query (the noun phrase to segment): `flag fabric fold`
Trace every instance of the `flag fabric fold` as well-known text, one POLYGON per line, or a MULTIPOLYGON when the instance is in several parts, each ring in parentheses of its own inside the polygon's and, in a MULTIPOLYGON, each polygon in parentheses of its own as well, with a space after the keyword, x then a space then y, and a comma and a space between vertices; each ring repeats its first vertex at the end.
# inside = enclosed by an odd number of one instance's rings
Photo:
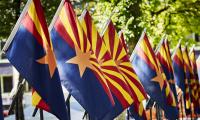
POLYGON ((193 74, 193 79, 191 81, 191 102, 193 103, 194 107, 194 112, 197 114, 199 110, 199 105, 198 100, 199 96, 198 89, 198 83, 199 85, 198 81, 197 66, 196 62, 196 58, 195 53, 194 46, 193 46, 190 51, 189 55, 192 71, 191 71, 193 74))
MULTIPOLYGON (((142 101, 138 102, 136 102, 131 106, 128 108, 128 113, 126 113, 130 115, 129 116, 138 120, 145 120, 147 119, 145 109, 143 105, 142 101)), ((124 37, 123 33, 124 32, 120 31, 119 36, 119 38, 122 44, 124 49, 125 49, 126 53, 130 60, 130 57, 128 53, 129 50, 125 40, 124 37)))
POLYGON ((18 21, 16 25, 9 38, 9 39, 4 48, 7 57, 10 62, 19 72, 27 81, 34 89, 37 93, 37 96, 34 102, 37 104, 42 100, 45 104, 47 109, 45 110, 53 114, 59 118, 59 119, 66 120, 68 119, 67 109, 65 103, 64 97, 61 86, 60 79, 58 73, 56 62, 51 43, 51 41, 48 30, 40 0, 29 0, 18 21))
POLYGON ((166 77, 161 67, 161 65, 156 57, 150 44, 147 36, 145 32, 146 31, 144 31, 135 48, 131 56, 132 64, 133 65, 136 72, 136 73, 140 79, 146 91, 151 98, 164 110, 165 114, 165 116, 169 119, 174 119, 178 118, 178 111, 176 107, 175 97, 174 96, 166 79, 166 77))
POLYGON ((129 57, 122 43, 121 42, 116 30, 111 20, 109 20, 106 26, 103 30, 102 35, 105 44, 108 50, 116 64, 120 72, 128 83, 130 89, 133 96, 134 102, 132 105, 134 106, 134 110, 136 110, 131 112, 134 112, 140 116, 144 115, 145 116, 143 107, 142 106, 141 102, 147 98, 147 95, 140 81, 133 68, 130 62, 129 57))
POLYGON ((176 100, 176 104, 178 102, 177 98, 177 94, 175 84, 173 72, 172 65, 172 63, 170 51, 168 41, 167 39, 163 37, 159 44, 159 45, 156 51, 156 56, 158 59, 164 72, 168 82, 170 85, 171 90, 172 90, 176 100))
POLYGON ((184 64, 184 68, 185 80, 185 94, 184 98, 185 102, 185 109, 186 115, 192 114, 191 113, 191 89, 190 87, 192 79, 193 75, 191 67, 190 60, 188 55, 188 51, 187 46, 184 48, 183 48, 182 52, 184 64))
POLYGON ((174 72, 174 78, 177 86, 181 89, 184 94, 185 92, 185 84, 184 80, 185 82, 184 67, 184 63, 182 53, 180 41, 177 45, 177 47, 176 47, 174 52, 172 56, 172 64, 174 72))
POLYGON ((60 5, 54 18, 50 26, 51 35, 53 43, 54 49, 58 64, 58 68, 61 79, 62 84, 66 87, 69 92, 81 105, 86 111, 92 119, 102 119, 111 109, 115 104, 109 88, 106 80, 103 75, 98 62, 91 45, 80 24, 71 4, 68 0, 63 0, 60 5))
POLYGON ((128 85, 124 78, 118 69, 116 64, 112 58, 105 45, 96 28, 88 11, 85 9, 79 19, 82 26, 91 44, 93 50, 100 64, 101 69, 105 78, 106 78, 108 85, 111 91, 115 101, 115 105, 113 109, 104 117, 105 120, 109 119, 113 119, 121 113, 128 107, 133 103, 132 94, 128 85))

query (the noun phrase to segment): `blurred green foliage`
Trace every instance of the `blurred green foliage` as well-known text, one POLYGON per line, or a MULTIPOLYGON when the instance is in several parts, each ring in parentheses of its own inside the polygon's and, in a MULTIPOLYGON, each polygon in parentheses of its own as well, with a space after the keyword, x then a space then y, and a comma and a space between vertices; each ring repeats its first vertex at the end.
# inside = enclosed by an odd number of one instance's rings
MULTIPOLYGON (((123 30, 128 44, 131 52, 138 40, 144 28, 147 28, 147 32, 151 42, 153 45, 157 45, 163 34, 166 33, 170 41, 171 46, 173 47, 177 44, 179 39, 183 39, 183 45, 186 40, 190 44, 195 43, 194 39, 190 35, 193 33, 200 34, 200 0, 91 0, 71 0, 72 4, 73 4, 78 16, 80 15, 86 3, 90 3, 88 9, 89 9, 96 24, 99 30, 102 31, 103 27, 106 23, 110 16, 116 27, 118 31, 123 30)), ((4 39, 8 37, 17 19, 17 15, 18 11, 23 9, 26 0, 0 0, 0 39, 4 39), (19 8, 19 1, 22 1, 19 8)), ((44 7, 46 17, 49 24, 53 17, 60 2, 59 0, 41 0, 44 7)))

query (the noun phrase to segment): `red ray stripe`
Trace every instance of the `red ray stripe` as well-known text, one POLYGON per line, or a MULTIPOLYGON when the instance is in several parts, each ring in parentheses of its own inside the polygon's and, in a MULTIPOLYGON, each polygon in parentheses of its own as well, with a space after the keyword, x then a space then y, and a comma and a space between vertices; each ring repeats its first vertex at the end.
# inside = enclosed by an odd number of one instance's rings
POLYGON ((127 53, 128 53, 128 49, 126 45, 124 37, 123 32, 120 32, 120 40, 126 52, 127 53))
MULTIPOLYGON (((111 56, 113 56, 114 52, 113 54, 114 44, 115 39, 114 41, 115 37, 115 29, 112 22, 110 21, 109 20, 108 31, 109 29, 108 33, 110 46, 111 56)), ((113 59, 115 59, 114 57, 113 59)))
POLYGON ((28 14, 27 13, 24 17, 24 19, 22 21, 23 26, 35 37, 38 43, 42 46, 43 46, 43 42, 42 38, 38 32, 34 23, 28 14))
POLYGON ((130 62, 129 59, 130 58, 126 55, 124 56, 120 59, 122 62, 130 62))
MULTIPOLYGON (((96 50, 96 54, 98 57, 101 51, 101 48, 103 44, 103 37, 102 39, 98 33, 95 34, 97 34, 97 39, 96 50)), ((109 52, 107 51, 105 54, 107 54, 109 52)), ((104 56, 103 58, 105 58, 104 56)))
POLYGON ((144 40, 147 46, 149 51, 150 51, 152 58, 155 62, 156 66, 154 67, 158 67, 156 61, 156 59, 154 58, 156 58, 152 48, 149 42, 147 35, 145 33, 144 38, 144 40))
POLYGON ((75 38, 78 44, 79 48, 81 48, 80 43, 80 39, 79 38, 77 26, 75 18, 76 18, 76 14, 74 12, 72 7, 71 9, 71 6, 69 2, 65 2, 64 7, 65 7, 65 11, 67 15, 69 22, 71 25, 72 30, 75 36, 75 38))
POLYGON ((87 31, 87 36, 91 44, 92 44, 92 22, 89 15, 88 14, 88 10, 85 14, 84 19, 86 25, 87 31))
MULTIPOLYGON (((121 52, 122 52, 123 46, 122 46, 120 41, 119 40, 119 45, 118 46, 116 55, 115 59, 117 60, 121 52)), ((125 56, 126 56, 126 55, 125 54, 125 56)))
POLYGON ((51 47, 50 41, 49 32, 47 27, 47 23, 46 22, 44 13, 43 12, 42 13, 43 9, 41 5, 40 0, 33 0, 33 1, 35 5, 36 12, 41 25, 43 29, 45 35, 47 39, 47 41, 51 47))
MULTIPOLYGON (((84 34, 84 30, 81 28, 83 32, 83 45, 84 51, 85 53, 87 49, 86 49, 88 45, 87 44, 88 39, 85 33, 84 34)), ((91 45, 90 47, 90 51, 92 49, 91 45)))
POLYGON ((72 46, 70 47, 74 49, 74 45, 73 41, 65 29, 60 19, 59 17, 55 23, 54 27, 55 29, 58 33, 69 45, 70 46, 72 46))
POLYGON ((109 52, 107 51, 104 55, 103 57, 104 61, 109 61, 109 60, 113 61, 113 59, 111 57, 109 52))

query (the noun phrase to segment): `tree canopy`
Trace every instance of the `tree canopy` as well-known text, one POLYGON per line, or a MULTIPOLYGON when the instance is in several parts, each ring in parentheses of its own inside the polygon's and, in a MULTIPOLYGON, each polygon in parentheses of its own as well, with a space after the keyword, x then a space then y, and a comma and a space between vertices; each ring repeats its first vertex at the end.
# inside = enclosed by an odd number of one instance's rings
MULTIPOLYGON (((176 45, 179 39, 183 39, 183 42, 189 42, 189 44, 196 43, 191 35, 192 34, 200 34, 200 0, 95 0, 91 1, 87 0, 73 0, 72 2, 77 13, 79 16, 84 8, 85 3, 90 3, 88 8, 92 14, 92 16, 100 32, 103 28, 103 26, 110 17, 116 26, 118 31, 123 30, 127 41, 131 50, 133 49, 139 38, 144 28, 147 28, 147 32, 150 38, 150 41, 155 45, 158 43, 164 33, 167 34, 170 41, 172 48, 176 45)), ((26 0, 0 0, 0 18, 1 16, 0 25, 1 26, 0 33, 0 39, 7 38, 10 33, 12 28, 16 22, 18 14, 17 13, 23 9, 26 0), (21 7, 19 7, 19 2, 20 4, 21 7)), ((48 24, 53 17, 60 2, 59 0, 41 0, 43 4, 48 24)))

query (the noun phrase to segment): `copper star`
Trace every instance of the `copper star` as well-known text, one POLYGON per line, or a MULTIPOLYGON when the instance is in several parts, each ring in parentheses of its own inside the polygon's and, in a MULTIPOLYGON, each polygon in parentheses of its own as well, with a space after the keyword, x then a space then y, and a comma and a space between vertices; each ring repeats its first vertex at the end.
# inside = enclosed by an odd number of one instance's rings
POLYGON ((153 80, 151 81, 158 82, 162 91, 163 88, 164 82, 162 75, 163 74, 159 71, 157 71, 157 76, 156 76, 152 79, 153 80))
POLYGON ((56 63, 54 54, 52 50, 49 46, 48 44, 47 44, 43 46, 45 51, 46 51, 46 55, 41 58, 37 60, 36 61, 41 64, 48 64, 49 68, 50 76, 52 77, 56 68, 56 63))
POLYGON ((90 61, 91 52, 90 51, 86 52, 85 53, 80 50, 76 45, 75 48, 76 56, 72 58, 65 62, 68 63, 77 64, 79 68, 80 75, 82 78, 84 71, 85 71, 87 67, 91 69, 93 69, 93 66, 90 61))

